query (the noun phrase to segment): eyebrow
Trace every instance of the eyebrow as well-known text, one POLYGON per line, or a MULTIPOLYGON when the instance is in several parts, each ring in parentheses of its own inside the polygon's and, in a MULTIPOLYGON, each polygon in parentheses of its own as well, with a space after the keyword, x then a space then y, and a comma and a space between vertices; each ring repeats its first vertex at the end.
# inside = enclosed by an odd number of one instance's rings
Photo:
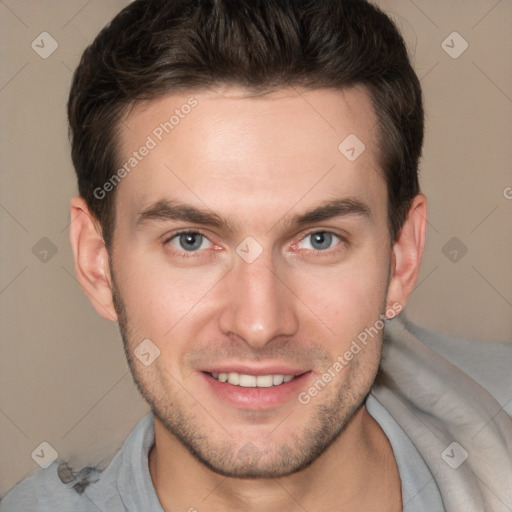
MULTIPOLYGON (((136 221, 137 226, 154 221, 164 221, 169 220, 184 221, 211 227, 226 229, 231 232, 235 232, 234 225, 229 219, 224 219, 210 210, 170 200, 159 200, 138 214, 136 221)), ((339 217, 356 216, 366 218, 371 218, 371 210, 369 206, 357 198, 352 197, 332 200, 302 214, 296 216, 289 220, 282 220, 286 226, 299 228, 309 224, 328 220, 339 217)))
POLYGON ((369 206, 357 198, 344 198, 329 201, 322 205, 296 217, 291 220, 290 224, 300 226, 307 224, 329 220, 336 217, 357 216, 365 218, 371 218, 371 210, 369 206))
POLYGON ((161 200, 154 203, 146 209, 141 212, 137 215, 136 224, 139 225, 152 221, 161 221, 170 220, 185 221, 218 228, 227 226, 230 224, 212 211, 181 203, 175 201, 161 200))

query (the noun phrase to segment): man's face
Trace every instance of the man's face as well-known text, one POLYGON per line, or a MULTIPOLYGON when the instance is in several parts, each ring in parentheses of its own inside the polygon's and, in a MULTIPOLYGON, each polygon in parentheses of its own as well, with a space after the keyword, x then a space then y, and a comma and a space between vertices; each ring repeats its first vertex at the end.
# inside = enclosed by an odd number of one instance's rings
MULTIPOLYGON (((387 221, 386 186, 376 160, 376 121, 368 95, 362 89, 297 91, 283 90, 260 97, 246 97, 236 88, 189 94, 172 94, 136 107, 124 120, 119 154, 122 166, 145 143, 151 150, 139 152, 137 163, 116 189, 116 223, 111 260, 119 319, 129 363, 136 382, 158 418, 198 459, 217 472, 233 476, 283 476, 306 466, 333 442, 369 392, 378 368, 381 349, 381 331, 324 386, 308 400, 299 400, 346 351, 361 332, 377 323, 385 309, 391 256, 387 221), (147 338, 159 349, 159 356, 146 366, 133 352, 147 338), (353 133, 367 148, 354 160, 359 149, 338 145, 353 133), (168 134, 160 126, 178 109, 180 114, 168 134), (195 97, 194 108, 182 108, 195 97)), ((154 348, 144 352, 147 362, 158 353, 154 348)))

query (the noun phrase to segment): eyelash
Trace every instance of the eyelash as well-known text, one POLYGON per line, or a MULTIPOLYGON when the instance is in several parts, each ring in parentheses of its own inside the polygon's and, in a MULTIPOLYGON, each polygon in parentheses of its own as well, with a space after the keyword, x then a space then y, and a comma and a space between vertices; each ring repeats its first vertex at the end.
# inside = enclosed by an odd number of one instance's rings
MULTIPOLYGON (((312 251, 318 254, 319 257, 335 254, 340 250, 340 245, 347 245, 347 240, 342 236, 331 231, 317 229, 307 233, 292 245, 295 245, 301 242, 309 236, 319 233, 323 233, 330 234, 339 239, 339 243, 333 247, 325 250, 324 251, 312 249, 306 249, 306 251, 312 251)), ((165 246, 170 245, 171 241, 183 235, 190 234, 194 234, 202 236, 212 243, 208 236, 198 230, 188 229, 190 230, 183 230, 176 232, 165 238, 163 245, 165 246)), ((173 252, 178 256, 184 258, 197 257, 201 256, 204 250, 189 251, 181 250, 175 250, 173 247, 173 252)))

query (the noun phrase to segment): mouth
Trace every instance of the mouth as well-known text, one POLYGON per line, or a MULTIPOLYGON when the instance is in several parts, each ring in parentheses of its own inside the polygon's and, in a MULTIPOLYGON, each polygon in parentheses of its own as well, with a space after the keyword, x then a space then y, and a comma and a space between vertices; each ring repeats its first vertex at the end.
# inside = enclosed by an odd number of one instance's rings
POLYGON ((199 371, 202 379, 210 393, 223 404, 238 409, 247 409, 252 411, 273 409, 287 405, 296 405, 297 397, 300 392, 308 383, 313 376, 313 372, 309 370, 293 370, 289 368, 258 369, 260 370, 239 368, 235 370, 226 368, 209 371, 199 371))

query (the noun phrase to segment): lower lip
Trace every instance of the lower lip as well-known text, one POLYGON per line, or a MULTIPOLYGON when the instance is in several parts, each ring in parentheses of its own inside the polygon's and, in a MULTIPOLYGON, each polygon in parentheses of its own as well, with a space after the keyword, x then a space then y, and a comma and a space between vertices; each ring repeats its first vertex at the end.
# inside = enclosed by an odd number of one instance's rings
POLYGON ((290 381, 281 385, 264 388, 254 387, 243 387, 219 381, 206 372, 200 372, 201 376, 211 391, 223 401, 228 403, 233 406, 239 408, 253 410, 270 409, 278 407, 291 400, 297 400, 298 393, 305 388, 307 382, 312 374, 308 372, 296 377, 290 381))

